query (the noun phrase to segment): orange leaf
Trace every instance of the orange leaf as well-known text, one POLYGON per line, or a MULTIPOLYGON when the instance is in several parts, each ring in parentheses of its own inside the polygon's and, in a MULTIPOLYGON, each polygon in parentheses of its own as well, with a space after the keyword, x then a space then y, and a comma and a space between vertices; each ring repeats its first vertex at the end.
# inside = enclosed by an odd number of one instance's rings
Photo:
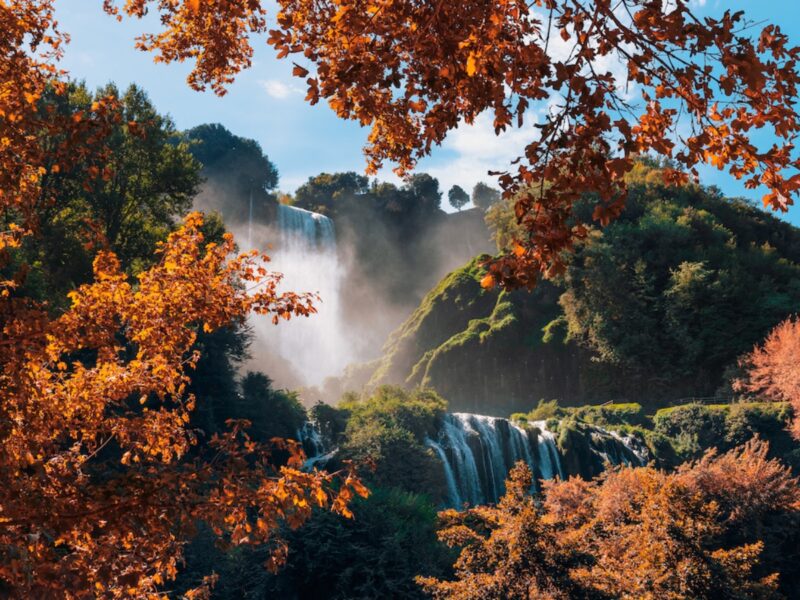
POLYGON ((476 73, 477 67, 477 63, 475 55, 471 52, 467 60, 466 67, 466 71, 468 76, 472 77, 476 73))

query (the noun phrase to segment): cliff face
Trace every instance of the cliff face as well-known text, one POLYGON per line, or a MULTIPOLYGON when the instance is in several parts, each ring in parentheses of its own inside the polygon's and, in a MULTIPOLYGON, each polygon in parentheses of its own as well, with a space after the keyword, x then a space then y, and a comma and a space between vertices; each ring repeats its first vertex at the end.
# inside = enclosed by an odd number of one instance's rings
POLYGON ((388 383, 412 387, 419 386, 432 388, 448 399, 451 410, 482 412, 498 415, 529 409, 541 398, 558 398, 581 402, 599 398, 603 391, 598 386, 601 373, 590 361, 588 353, 573 343, 565 343, 545 329, 559 314, 558 298, 561 290, 551 284, 544 282, 533 291, 505 292, 484 290, 480 285, 481 272, 476 260, 450 274, 429 293, 407 321, 391 335, 369 381, 369 387, 388 383))

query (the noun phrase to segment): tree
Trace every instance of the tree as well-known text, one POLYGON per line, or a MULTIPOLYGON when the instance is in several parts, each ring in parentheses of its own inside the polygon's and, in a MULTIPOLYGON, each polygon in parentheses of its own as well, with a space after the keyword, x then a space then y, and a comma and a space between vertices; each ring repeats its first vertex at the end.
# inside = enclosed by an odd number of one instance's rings
MULTIPOLYGON (((228 431, 211 439, 212 453, 194 451, 196 432, 188 426, 195 401, 186 391, 187 373, 199 360, 193 348, 199 330, 209 333, 226 325, 242 323, 250 311, 272 314, 274 321, 314 312, 311 296, 277 292, 279 276, 265 270, 256 253, 230 258, 236 245, 229 234, 219 243, 205 243, 200 215, 193 214, 159 246, 156 261, 133 280, 114 252, 104 248, 93 260, 94 280, 70 292, 70 306, 54 317, 48 306, 25 294, 25 279, 30 270, 20 246, 36 241, 42 214, 56 203, 61 179, 76 169, 87 173, 86 188, 113 183, 115 133, 125 115, 117 97, 102 97, 75 111, 60 112, 56 104, 70 102, 69 91, 56 64, 66 37, 56 29, 51 0, 12 0, 0 6, 0 117, 2 124, 0 155, 0 356, 0 591, 15 597, 154 597, 175 574, 186 542, 200 523, 206 523, 224 544, 266 544, 274 566, 281 562, 285 547, 276 534, 281 525, 298 526, 310 515, 312 506, 328 506, 347 516, 349 498, 367 490, 349 474, 333 489, 334 475, 298 471, 304 457, 296 444, 284 444, 291 460, 278 470, 270 467, 268 453, 243 433, 244 422, 231 422, 228 431)), ((130 121, 123 125, 132 134, 148 124, 130 121)))
POLYGON ((485 211, 500 200, 501 196, 501 191, 491 187, 483 182, 478 182, 474 187, 472 193, 472 201, 473 205, 485 211))
MULTIPOLYGON (((195 433, 188 426, 195 399, 185 393, 186 373, 199 359, 190 351, 200 329, 206 332, 243 319, 250 310, 273 315, 274 320, 313 313, 310 296, 276 292, 279 277, 262 269, 254 253, 229 259, 235 243, 229 234, 221 245, 203 243, 200 215, 195 214, 159 248, 159 263, 139 276, 135 286, 120 270, 119 260, 108 251, 95 258, 95 280, 70 294, 72 306, 52 322, 43 313, 34 321, 32 312, 11 312, 4 324, 0 381, 2 492, 2 515, 0 581, 15 595, 33 597, 52 595, 100 593, 115 597, 154 593, 164 581, 174 578, 184 542, 192 536, 197 522, 206 522, 227 544, 267 543, 278 564, 284 548, 274 534, 280 522, 296 527, 310 515, 312 505, 330 505, 346 515, 349 496, 366 491, 350 477, 337 492, 328 488, 332 475, 298 471, 303 456, 297 445, 287 445, 291 458, 286 468, 270 469, 267 454, 243 434, 244 421, 211 440, 214 456, 189 452, 196 443, 195 433), (249 295, 240 283, 257 287, 249 295)), ((17 299, 3 301, 6 315, 17 299)))
MULTIPOLYGON (((565 285, 560 301, 570 337, 590 349, 604 362, 625 368, 630 377, 643 377, 650 389, 660 379, 666 387, 686 386, 711 392, 720 385, 723 371, 786 316, 792 313, 800 300, 797 262, 800 258, 797 232, 744 202, 722 198, 717 191, 692 185, 681 187, 631 183, 626 211, 602 231, 592 230, 577 244, 564 272, 556 281, 565 285)), ((641 178, 650 177, 655 169, 637 168, 641 178)), ((591 206, 579 202, 577 212, 591 212, 591 206)))
POLYGON ((411 392, 392 386, 380 386, 371 395, 365 394, 360 398, 343 398, 337 408, 348 413, 347 425, 341 440, 339 457, 370 466, 370 473, 364 473, 370 483, 383 488, 397 488, 414 493, 425 494, 437 500, 444 496, 441 464, 425 444, 425 440, 433 435, 446 407, 446 402, 432 391, 416 390, 411 392))
POLYGON ((469 202, 469 196, 459 185, 453 185, 448 192, 448 199, 451 206, 459 211, 469 202))
POLYGON ((415 581, 415 575, 446 575, 453 556, 436 538, 436 510, 427 497, 395 489, 375 489, 368 499, 353 502, 354 519, 345 519, 328 511, 316 514, 307 525, 288 535, 289 552, 286 566, 275 576, 262 597, 291 597, 299 600, 371 598, 389 598, 420 599, 428 597, 415 581))
POLYGON ((196 204, 206 210, 219 211, 227 224, 246 223, 251 219, 265 221, 265 208, 276 205, 276 199, 273 193, 278 184, 279 177, 277 169, 264 153, 260 145, 254 140, 235 135, 219 124, 202 124, 183 133, 183 137, 188 143, 190 153, 203 165, 203 174, 206 180, 202 194, 196 198, 196 204))
POLYGON ((219 123, 198 125, 182 134, 191 144, 190 149, 194 157, 202 164, 205 169, 215 174, 235 172, 240 185, 246 190, 252 186, 258 189, 266 191, 274 190, 278 184, 278 173, 276 168, 264 154, 260 145, 254 140, 234 135, 219 123))
POLYGON ((306 412, 295 393, 284 390, 277 390, 272 388, 272 380, 261 372, 248 372, 242 379, 240 384, 241 392, 237 402, 237 414, 239 418, 244 418, 252 423, 252 435, 255 440, 266 443, 275 438, 290 438, 296 436, 298 430, 306 420, 306 412))
POLYGON ((764 395, 772 400, 790 402, 794 408, 795 418, 793 424, 794 437, 800 439, 800 359, 800 319, 790 317, 775 327, 766 338, 762 345, 758 345, 748 354, 741 359, 740 366, 746 370, 746 377, 735 382, 735 389, 764 395))
POLYGON ((526 600, 532 598, 547 600, 564 600, 582 597, 580 588, 570 580, 568 569, 569 558, 561 552, 552 530, 543 519, 529 491, 532 485, 532 476, 528 467, 521 462, 512 469, 506 482, 506 492, 497 506, 478 507, 461 512, 450 510, 439 514, 444 527, 439 533, 440 539, 452 547, 462 548, 455 565, 456 580, 445 581, 431 577, 421 577, 417 580, 434 599, 441 600, 526 600))
POLYGON ((358 199, 362 199, 368 191, 369 181, 367 177, 352 172, 330 174, 323 173, 311 178, 296 190, 295 197, 295 205, 304 209, 327 214, 334 215, 338 204, 346 203, 358 199))
POLYGON ((441 200, 441 194, 438 180, 426 173, 419 173, 409 176, 403 189, 410 194, 413 199, 413 205, 419 207, 419 212, 426 214, 431 214, 440 208, 441 200))
MULTIPOLYGON (((527 231, 518 242, 518 250, 487 264, 492 276, 485 285, 533 286, 538 278, 562 270, 565 251, 586 234, 586 220, 576 218, 572 205, 588 192, 595 200, 589 220, 605 225, 618 216, 625 204, 625 174, 633 168, 634 155, 652 154, 673 158, 677 166, 663 171, 664 181, 677 184, 697 175, 697 164, 708 162, 742 180, 750 189, 765 185, 764 204, 785 211, 800 188, 800 160, 792 152, 800 127, 796 110, 799 48, 790 46, 788 37, 773 23, 758 30, 740 13, 727 11, 719 18, 695 16, 689 1, 625 0, 621 2, 573 0, 439 2, 405 3, 377 6, 355 0, 331 2, 280 0, 277 23, 267 38, 279 55, 307 61, 307 67, 295 62, 294 75, 305 79, 311 104, 323 98, 340 117, 371 126, 366 153, 369 172, 374 172, 387 160, 397 161, 397 172, 405 173, 462 122, 471 123, 483 112, 491 111, 496 132, 522 126, 536 115, 533 104, 550 98, 550 107, 514 168, 499 175, 506 197, 516 197, 516 215, 527 231), (627 93, 641 97, 642 108, 635 107, 627 93), (620 70, 602 66, 618 61, 620 70), (772 135, 753 135, 763 129, 772 135)), ((252 35, 269 31, 262 2, 228 4, 158 0, 136 0, 124 4, 124 13, 141 18, 153 5, 160 14, 163 31, 140 37, 137 45, 163 61, 196 60, 188 82, 198 90, 210 85, 219 94, 240 70, 250 66, 252 35)), ((119 15, 117 2, 105 0, 106 11, 119 15)))
POLYGON ((545 482, 540 508, 529 493, 532 475, 522 462, 510 474, 506 494, 496 507, 479 507, 462 512, 450 511, 440 514, 445 526, 439 537, 462 551, 455 564, 456 578, 450 581, 421 577, 420 582, 434 597, 451 599, 606 598, 712 599, 725 597, 776 598, 780 584, 775 566, 787 569, 783 590, 791 590, 794 565, 779 556, 785 547, 782 534, 774 535, 772 519, 779 519, 785 532, 794 526, 800 494, 797 481, 779 461, 767 459, 767 443, 755 440, 722 456, 711 451, 700 461, 667 473, 648 467, 626 467, 608 472, 591 482, 575 478, 545 482), (761 564, 761 557, 772 557, 772 563, 761 564))
POLYGON ((46 185, 52 200, 37 210, 38 241, 26 246, 26 262, 34 267, 28 278, 44 282, 47 289, 47 299, 61 304, 67 291, 90 280, 92 257, 98 248, 108 248, 115 252, 126 271, 136 273, 151 264, 155 247, 176 225, 176 220, 188 212, 200 181, 200 166, 189 154, 186 143, 181 143, 170 119, 158 113, 143 90, 132 84, 123 94, 112 83, 91 94, 83 84, 70 83, 61 93, 50 87, 38 101, 39 111, 46 115, 48 126, 42 123, 44 137, 49 137, 53 128, 60 122, 80 119, 102 100, 110 102, 109 117, 114 121, 105 128, 102 147, 107 156, 101 167, 91 157, 62 166, 47 178, 46 185))

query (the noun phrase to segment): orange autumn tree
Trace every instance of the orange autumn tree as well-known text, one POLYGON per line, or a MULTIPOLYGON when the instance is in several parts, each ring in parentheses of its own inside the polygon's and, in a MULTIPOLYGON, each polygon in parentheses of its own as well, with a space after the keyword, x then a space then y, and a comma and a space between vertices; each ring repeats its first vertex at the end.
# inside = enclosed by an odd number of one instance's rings
POLYGON ((243 322, 250 311, 272 315, 275 321, 314 312, 311 296, 277 292, 280 276, 265 270, 265 258, 253 253, 235 258, 233 238, 226 236, 220 245, 206 243, 201 232, 202 218, 195 213, 158 249, 157 264, 132 282, 122 271, 118 259, 110 252, 99 252, 94 263, 94 282, 77 288, 70 296, 71 306, 59 315, 23 294, 27 268, 19 263, 21 242, 35 243, 41 211, 55 201, 59 175, 78 166, 107 178, 105 138, 120 116, 113 99, 100 99, 85 110, 61 116, 42 97, 67 92, 57 63, 67 36, 58 31, 51 0, 0 0, 0 463, 0 595, 24 598, 129 597, 163 597, 164 585, 177 574, 184 547, 200 523, 208 524, 223 544, 266 544, 271 551, 270 565, 279 566, 287 549, 277 534, 280 526, 298 527, 316 507, 328 507, 347 516, 350 497, 367 492, 351 473, 327 474, 301 472, 302 452, 294 442, 278 443, 289 460, 278 467, 268 451, 248 439, 245 422, 232 422, 230 430, 200 446, 197 433, 188 426, 195 401, 185 388, 198 357, 193 348, 198 332, 243 322))
POLYGON ((795 416, 792 425, 794 436, 800 440, 800 318, 795 317, 787 319, 775 327, 769 334, 762 345, 756 346, 751 353, 742 358, 739 365, 746 371, 746 376, 734 383, 735 390, 763 395, 772 400, 788 402, 792 405, 795 416))
POLYGON ((710 451, 702 460, 669 474, 650 467, 627 467, 609 471, 592 482, 576 479, 545 482, 540 507, 528 492, 531 481, 530 471, 522 462, 511 472, 506 494, 496 507, 479 507, 462 512, 445 511, 440 538, 461 550, 452 582, 420 577, 420 583, 434 598, 452 600, 603 599, 654 599, 778 598, 779 574, 760 569, 760 559, 767 550, 782 552, 781 539, 768 536, 770 518, 780 518, 784 529, 796 527, 800 510, 800 482, 778 461, 767 458, 767 443, 755 440, 722 456, 710 451))
POLYGON ((42 312, 36 320, 30 312, 4 314, 0 353, 0 465, 0 586, 18 597, 81 596, 89 594, 108 597, 157 596, 160 586, 176 575, 183 548, 199 522, 206 522, 226 544, 270 544, 273 564, 279 564, 286 550, 275 532, 282 522, 295 528, 310 516, 313 506, 327 506, 348 515, 347 503, 354 493, 365 494, 364 488, 349 474, 335 491, 331 486, 336 475, 301 472, 302 452, 296 443, 283 443, 291 456, 286 467, 271 467, 268 452, 248 439, 241 423, 233 423, 231 431, 210 441, 212 452, 194 450, 198 436, 188 425, 195 400, 185 392, 189 373, 199 356, 191 351, 199 328, 208 331, 242 319, 251 311, 282 318, 314 312, 310 296, 277 292, 280 276, 266 271, 254 253, 228 259, 235 246, 229 234, 221 245, 205 244, 196 212, 158 249, 159 263, 130 283, 113 253, 101 252, 94 262, 95 281, 71 292, 71 308, 52 321, 42 312))
POLYGON ((743 180, 749 189, 765 186, 764 204, 785 211, 800 188, 799 160, 794 152, 799 126, 796 110, 799 52, 777 25, 755 26, 740 12, 700 18, 692 11, 688 0, 480 0, 423 2, 370 0, 279 0, 275 27, 270 30, 262 0, 205 1, 201 0, 103 0, 108 13, 141 17, 150 10, 160 14, 162 30, 139 37, 137 47, 154 52, 156 61, 195 61, 188 83, 197 90, 210 86, 219 94, 241 69, 251 66, 253 34, 266 34, 279 56, 295 58, 294 74, 306 81, 309 103, 325 100, 338 115, 371 128, 365 151, 371 173, 388 160, 397 162, 397 172, 405 173, 461 123, 473 123, 482 112, 490 113, 496 133, 528 124, 532 139, 511 169, 498 173, 507 198, 515 201, 516 216, 524 231, 508 255, 490 262, 486 285, 534 285, 538 277, 562 270, 565 253, 588 229, 574 214, 573 203, 590 193, 595 200, 593 220, 602 225, 617 217, 625 206, 626 178, 636 155, 647 153, 671 158, 675 167, 663 171, 666 183, 685 183, 701 163, 709 163, 743 180), (536 102, 549 101, 543 116, 537 119, 536 102))

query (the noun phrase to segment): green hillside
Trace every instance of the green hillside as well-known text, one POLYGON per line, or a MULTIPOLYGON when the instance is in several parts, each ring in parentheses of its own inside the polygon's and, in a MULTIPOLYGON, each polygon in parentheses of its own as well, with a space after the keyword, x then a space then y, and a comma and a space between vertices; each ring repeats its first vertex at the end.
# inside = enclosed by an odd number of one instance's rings
MULTIPOLYGON (((448 275, 428 294, 407 321, 390 336, 370 378, 371 387, 384 383, 431 387, 449 399, 452 409, 504 414, 529 409, 541 399, 557 398, 568 405, 615 400, 636 401, 651 407, 695 397, 725 395, 724 383, 735 367, 736 360, 783 318, 800 310, 800 231, 745 201, 726 199, 713 189, 690 186, 674 189, 645 183, 634 186, 624 217, 602 231, 595 230, 577 247, 566 272, 555 280, 542 282, 532 291, 482 290, 479 258, 448 275)), ((495 210, 495 230, 509 229, 514 224, 498 223, 495 210)))

